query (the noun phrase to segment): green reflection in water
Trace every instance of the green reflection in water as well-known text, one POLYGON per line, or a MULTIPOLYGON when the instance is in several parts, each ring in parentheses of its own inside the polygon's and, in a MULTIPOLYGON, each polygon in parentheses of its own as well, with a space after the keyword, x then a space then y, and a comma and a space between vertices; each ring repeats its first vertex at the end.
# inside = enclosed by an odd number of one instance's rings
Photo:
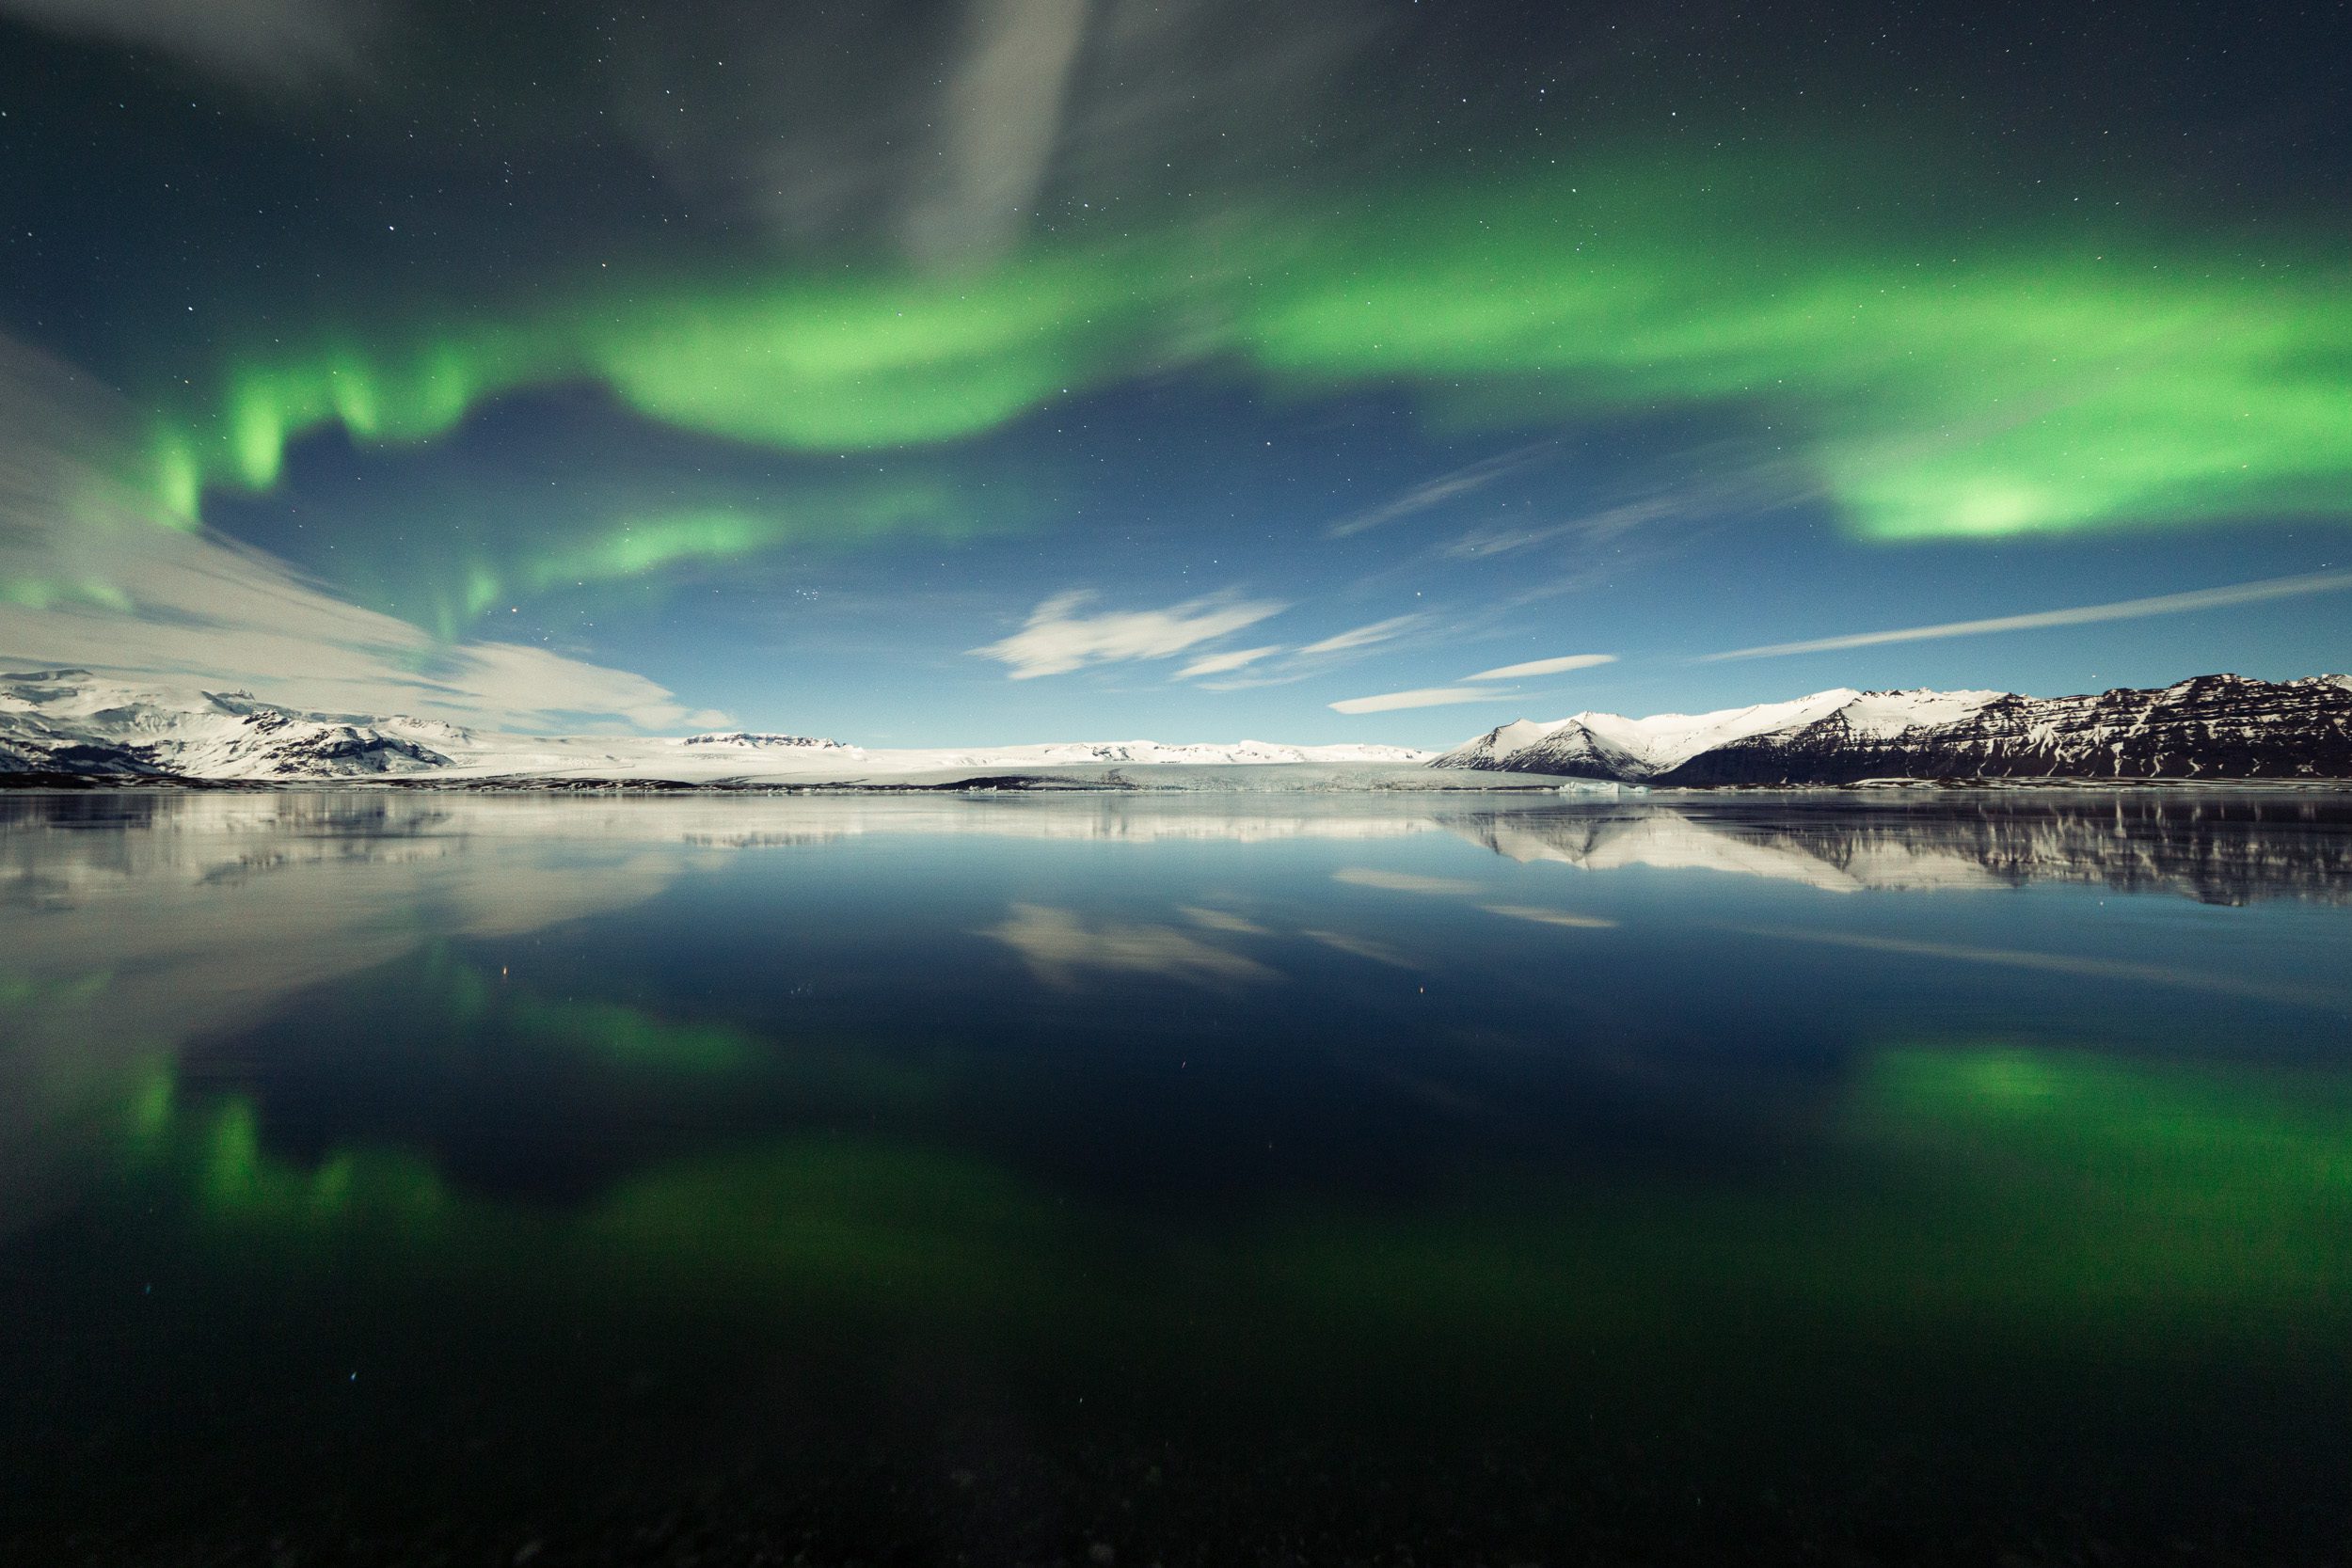
POLYGON ((1861 1086, 1854 1123, 1863 1134, 1883 1139, 1918 1171, 1934 1200, 1940 1223, 1900 1258, 1915 1290, 1947 1291, 1958 1303, 1996 1311, 2112 1314, 2215 1307, 2275 1317, 2344 1309, 2352 1271, 2352 1101, 2342 1075, 2273 1075, 2133 1066, 2087 1053, 1993 1049, 1955 1052, 1893 1051, 1875 1059, 1861 1086), (1957 1272, 1937 1266, 1947 1258, 1974 1265, 1957 1272))
POLYGON ((215 1263, 231 1268, 292 1266, 364 1243, 377 1267, 417 1279, 527 1280, 526 1297, 587 1287, 616 1304, 633 1300, 690 1313, 836 1308, 862 1318, 908 1312, 993 1315, 1017 1307, 1032 1321, 1074 1289, 1078 1269, 1063 1256, 1071 1227, 1049 1194, 986 1163, 928 1148, 818 1134, 771 1140, 742 1153, 664 1162, 576 1210, 483 1197, 452 1185, 414 1150, 390 1147, 340 1148, 312 1167, 273 1154, 263 1146, 256 1107, 242 1097, 179 1105, 162 1083, 143 1093, 129 1120, 137 1168, 187 1199, 215 1263))
POLYGON ((1817 1147, 1788 1175, 1700 1182, 1682 1177, 1599 1182, 1532 1207, 1520 1197, 1337 1227, 1313 1218, 1270 1240, 1273 1262, 1298 1296, 1423 1328, 1439 1323, 1508 1338, 1708 1336, 1744 1325, 1831 1323, 1903 1337, 1979 1328, 2031 1338, 2084 1337, 2158 1351, 2180 1336, 2246 1339, 2342 1319, 2352 1297, 2352 1104, 2342 1074, 2248 1077, 2201 1069, 2142 1066, 2074 1052, 1973 1047, 1886 1050, 1869 1058, 1817 1147))
POLYGON ((53 978, 0 970, 0 1009, 22 1010, 28 1015, 87 1006, 101 997, 113 980, 111 971, 98 971, 65 978, 53 978))
MULTIPOLYGON (((928 1303, 961 1310, 1025 1297, 1034 1308, 1051 1281, 1075 1278, 1075 1266, 1053 1262, 1067 1212, 1051 1193, 988 1162, 917 1143, 816 1132, 756 1138, 745 1148, 713 1136, 714 1152, 654 1160, 583 1204, 553 1206, 477 1193, 439 1172, 425 1153, 396 1144, 342 1145, 312 1164, 270 1151, 257 1102, 243 1096, 186 1096, 167 1065, 141 1073, 119 1117, 135 1176, 178 1198, 209 1236, 214 1257, 241 1267, 362 1243, 384 1264, 425 1277, 530 1277, 537 1290, 591 1280, 597 1291, 721 1309, 791 1301, 870 1312, 928 1303)), ((548 1083, 525 1059, 589 1065, 624 1084, 632 1115, 691 1120, 713 1088, 797 1109, 814 1105, 900 1117, 941 1099, 946 1068, 881 1058, 863 1042, 827 1037, 776 1038, 722 1022, 677 1021, 617 1003, 544 996, 434 947, 384 974, 442 1056, 471 1064, 493 1058, 518 1070, 526 1096, 548 1083)), ((378 1013, 366 993, 359 1006, 388 1037, 410 1037, 396 1015, 378 1013)))
POLYGON ((400 999, 424 1015, 432 1034, 462 1051, 476 1051, 491 1041, 537 1047, 561 1058, 592 1063, 641 1081, 645 1093, 659 1093, 661 1078, 722 1079, 735 1075, 806 1094, 821 1092, 865 1104, 902 1109, 936 1099, 941 1085, 937 1073, 911 1068, 859 1040, 820 1034, 774 1037, 722 1022, 668 1018, 644 1007, 591 998, 554 997, 460 959, 444 945, 428 948, 392 978, 400 999))
POLYGON ((723 1025, 669 1022, 639 1009, 605 1003, 542 1000, 526 994, 514 997, 501 1011, 502 1022, 516 1033, 529 1038, 591 1050, 615 1063, 633 1068, 720 1073, 741 1071, 757 1059, 758 1043, 745 1033, 723 1025))
POLYGON ((363 1216, 374 1227, 389 1226, 422 1242, 443 1239, 442 1224, 455 1204, 431 1164, 411 1151, 396 1148, 339 1148, 312 1170, 272 1158, 262 1148, 256 1112, 248 1101, 230 1100, 203 1118, 196 1150, 198 1191, 204 1208, 246 1225, 295 1232, 332 1230, 363 1216))
POLYGON ((458 958, 445 947, 426 948, 399 982, 405 999, 430 1018, 435 1033, 469 1047, 485 1035, 522 1041, 642 1072, 739 1072, 758 1062, 761 1043, 749 1033, 720 1023, 669 1020, 644 1009, 604 1001, 549 997, 458 958))
MULTIPOLYGON (((237 1263, 325 1242, 364 1240, 403 1270, 594 1291, 690 1315, 811 1307, 856 1316, 996 1321, 1041 1342, 1076 1312, 1114 1337, 1248 1321, 1261 1344, 1311 1344, 1333 1333, 1442 1335, 1472 1361, 1587 1349, 1597 1340, 1721 1339, 1726 1332, 1838 1325, 1896 1339, 1984 1330, 2022 1338, 2159 1351, 2182 1338, 2249 1340, 2336 1323, 2352 1298, 2352 1101, 2342 1074, 2264 1077, 2139 1065, 2069 1051, 1976 1048, 1885 1050, 1867 1061, 1813 1148, 1784 1169, 1612 1176, 1565 1185, 1474 1177, 1454 1197, 1401 1212, 1327 1204, 1232 1227, 1162 1231, 978 1155, 912 1142, 807 1133, 649 1165, 572 1210, 506 1202, 455 1189, 411 1151, 344 1148, 309 1169, 270 1154, 245 1101, 180 1105, 151 1088, 131 1121, 153 1175, 190 1193, 237 1263), (1106 1284, 1101 1264, 1115 1250, 1135 1262, 1106 1284)), ((628 1050, 658 1049, 666 1035, 632 1017, 628 1050)), ((627 1010, 591 1007, 579 1016, 592 1035, 627 1010)))
POLYGON ((1070 1219, 1050 1192, 985 1161, 915 1146, 818 1136, 777 1140, 740 1156, 667 1164, 628 1182, 584 1219, 580 1238, 591 1252, 663 1289, 683 1288, 732 1301, 814 1297, 868 1317, 875 1312, 1023 1308, 1033 1318, 1075 1295, 1093 1295, 1082 1283, 1082 1259, 1073 1243, 1086 1221, 1070 1219))

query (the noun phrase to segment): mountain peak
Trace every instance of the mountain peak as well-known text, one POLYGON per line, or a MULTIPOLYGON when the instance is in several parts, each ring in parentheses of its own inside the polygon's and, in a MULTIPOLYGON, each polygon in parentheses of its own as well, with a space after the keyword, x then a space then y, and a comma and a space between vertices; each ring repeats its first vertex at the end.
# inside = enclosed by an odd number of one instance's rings
POLYGON ((324 780, 382 776, 452 779, 644 781, 666 784, 855 783, 873 778, 1108 766, 1420 765, 1427 752, 1373 743, 1295 746, 1254 741, 1168 744, 1146 739, 875 752, 830 738, 737 730, 677 737, 527 736, 484 733, 433 720, 310 713, 265 702, 247 692, 163 692, 110 684, 83 673, 40 672, 32 677, 0 677, 0 773, 162 780, 324 780))
POLYGON ((1441 757, 1438 765, 1682 785, 1839 784, 1872 778, 2055 777, 2237 779, 2352 777, 2352 679, 2322 675, 2275 684, 2233 674, 2199 675, 2155 690, 2121 688, 2091 696, 2042 699, 1992 690, 1831 690, 1790 701, 1699 715, 1667 714, 1639 720, 1586 713, 1550 726, 1524 722, 1499 729, 1441 757), (1567 744, 1568 729, 1601 745, 1567 744))

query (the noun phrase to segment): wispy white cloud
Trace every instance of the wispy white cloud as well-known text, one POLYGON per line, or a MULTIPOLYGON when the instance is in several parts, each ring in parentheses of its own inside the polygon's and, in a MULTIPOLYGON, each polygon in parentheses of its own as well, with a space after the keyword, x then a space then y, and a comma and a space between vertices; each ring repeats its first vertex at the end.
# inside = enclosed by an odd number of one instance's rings
POLYGON ((1557 673, 1616 662, 1618 656, 1611 654, 1583 654, 1529 661, 1484 671, 1462 678, 1470 681, 1504 680, 1557 673))
MULTIPOLYGON (((1458 684, 1450 686, 1409 689, 1339 700, 1327 705, 1334 711, 1353 715, 1495 701, 1522 694, 1516 688, 1458 684)), ((1616 662, 1614 654, 1580 654, 1522 662, 1459 677, 1461 683, 1484 683, 1553 674, 1616 662)), ((1435 618, 1427 613, 1415 613, 1357 628, 1299 649, 1300 657, 1332 651, 1343 651, 1381 641, 1435 618)))
POLYGON ((321 77, 356 74, 363 48, 380 29, 382 7, 373 0, 0 0, 0 12, 59 33, 160 51, 213 72, 258 87, 295 87, 321 77))
POLYGON ((1023 232, 1062 131, 1065 100, 1090 14, 1089 0, 978 0, 966 8, 964 47, 949 79, 937 119, 935 158, 926 160, 928 180, 905 217, 904 231, 909 249, 925 260, 986 257, 1011 244, 1023 232))
POLYGON ((1280 645, 1266 645, 1259 647, 1213 654, 1191 661, 1176 672, 1172 679, 1183 680, 1233 671, 1282 651, 1280 645))
POLYGON ((1285 665, 1275 667, 1279 673, 1251 673, 1200 681, 1200 689, 1207 691, 1225 692, 1262 689, 1294 684, 1315 677, 1320 673, 1311 669, 1292 671, 1285 665))
POLYGON ((1689 517, 1692 511, 1684 495, 1678 492, 1629 501, 1565 520, 1487 523, 1471 529, 1439 547, 1439 554, 1455 559, 1480 559, 1517 551, 1560 539, 1586 546, 1605 544, 1650 525, 1689 517))
POLYGON ((94 455, 123 450, 128 413, 111 396, 47 356, 0 337, 0 667, 79 667, 168 687, 245 688, 297 708, 345 714, 403 713, 498 729, 716 727, 725 715, 691 709, 654 681, 532 646, 487 641, 443 643, 409 623, 345 602, 271 555, 203 531, 161 526, 147 501, 110 475, 94 455))
POLYGON ((1518 694, 1516 689, 1495 688, 1451 687, 1412 689, 1342 700, 1327 705, 1332 710, 1350 715, 1504 700, 1518 694))
POLYGON ((1387 502, 1327 526, 1327 537, 1346 537, 1423 512, 1548 460, 1556 450, 1556 442, 1544 441, 1485 459, 1416 485, 1387 502))
POLYGON ((1201 598, 1159 610, 1081 612, 1096 596, 1090 591, 1074 591, 1051 597, 1036 607, 1021 630, 994 643, 970 650, 973 655, 996 660, 1010 667, 1009 679, 1025 680, 1107 663, 1168 657, 1265 619, 1288 608, 1284 603, 1216 597, 1201 598))
MULTIPOLYGON (((1406 24, 1389 8, 1354 0, 1304 0, 1274 9, 1260 0, 947 0, 888 6, 765 5, 734 0, 676 0, 669 5, 605 11, 592 24, 607 44, 612 102, 574 94, 600 135, 621 132, 706 210, 761 222, 793 246, 898 240, 919 263, 973 266, 1037 227, 1041 205, 1078 198, 1122 203, 1162 187, 1168 172, 1209 151, 1295 144, 1302 134, 1344 135, 1383 125, 1381 108, 1354 87, 1367 51, 1406 24)), ((554 29, 582 7, 560 7, 548 24, 554 29)), ((231 0, 169 0, 191 10, 231 0)), ((159 0, 110 0, 126 8, 159 0)))
POLYGON ((1314 656, 1353 650, 1385 641, 1414 628, 1429 618, 1424 615, 1416 613, 1393 617, 1350 629, 1305 645, 1298 650, 1302 656, 1314 656))
POLYGON ((1202 680, 1201 689, 1223 692, 1289 684, 1325 674, 1334 667, 1436 621, 1435 614, 1419 610, 1354 627, 1290 650, 1276 645, 1212 654, 1189 663, 1171 678, 1221 677, 1202 680))
POLYGON ((2352 570, 2307 574, 2110 603, 1913 627, 1874 631, 1746 648, 1703 656, 1700 662, 1782 657, 1886 644, 2102 623, 2235 607, 2286 598, 2352 590, 2352 570))

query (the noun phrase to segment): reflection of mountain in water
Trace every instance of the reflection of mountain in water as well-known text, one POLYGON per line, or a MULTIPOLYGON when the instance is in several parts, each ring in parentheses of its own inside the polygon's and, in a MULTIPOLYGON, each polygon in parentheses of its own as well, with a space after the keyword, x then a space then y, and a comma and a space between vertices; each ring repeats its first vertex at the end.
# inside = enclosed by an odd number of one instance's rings
MULTIPOLYGON (((40 1220, 102 1166, 89 1150, 129 1123, 165 1115, 183 1060, 268 1032, 268 1072, 232 1062, 255 1148, 330 1164, 329 1149, 386 1136, 478 1186, 505 1156, 438 1137, 503 1127, 551 1102, 621 1125, 657 1106, 684 1126, 743 1128, 791 1114, 840 1118, 948 1101, 948 1078, 862 1050, 832 1006, 769 999, 767 1013, 670 1016, 622 987, 593 994, 465 963, 469 939, 511 937, 670 897, 657 919, 672 933, 721 928, 746 906, 697 896, 729 868, 777 890, 811 882, 803 924, 867 932, 878 959, 840 991, 888 1010, 973 960, 966 996, 1002 987, 973 947, 1039 985, 1019 997, 1025 1037, 1115 1037, 1143 996, 1158 1026, 1229 1010, 1295 1043, 1347 1018, 1328 999, 1360 1000, 1438 960, 1369 902, 1324 901, 1330 886, 1450 900, 1473 923, 1502 915, 1597 931, 1609 921, 1553 908, 1505 879, 1455 876, 1476 856, 1444 832, 1524 863, 1725 871, 1825 890, 1994 888, 2053 880, 2229 903, 2284 896, 2352 902, 2352 801, 2316 795, 2087 793, 1972 796, 1717 797, 1700 800, 1314 799, 1263 800, 604 799, 299 794, 0 796, 0 1234, 40 1220), (1020 854, 924 846, 960 895, 1013 877, 989 917, 895 916, 891 885, 810 878, 801 851, 869 835, 1006 836, 1034 841, 1020 854), (346 1082, 456 1085, 465 1113, 401 1116, 361 1098, 330 1116, 325 1086, 346 1082), (1305 874, 1306 906, 1187 848, 1216 839, 1268 844, 1248 865, 1305 874), (1158 867, 1188 866, 1155 913, 1122 881, 1155 843, 1158 867), (1041 891, 1016 877, 1050 841, 1100 841, 1041 891), (1404 859, 1337 871, 1325 841, 1410 839, 1404 859), (473 1063, 501 1062, 509 1100, 490 1096, 473 1063), (739 1086, 744 1063, 773 1091, 764 1100, 739 1086)), ((1676 1042, 1651 1018, 1585 1014, 1541 1056, 1613 1111, 1671 1090, 1678 1127, 1722 1074, 1676 1075, 1676 1042)), ((1516 1056, 1467 1050, 1445 1069, 1368 1052, 1347 1032, 1353 1060, 1454 1110, 1521 1103, 1516 1056)), ((592 1159, 542 1160, 580 1193, 663 1145, 636 1130, 592 1159)), ((983 1076, 1011 1101, 1073 1102, 1067 1082, 1039 1091, 993 1059, 983 1076)), ((1890 938, 1876 955, 1845 932, 1847 968, 1928 948, 1890 938)), ((1549 1152, 1563 1129, 1550 1112, 1512 1133, 1549 1152)), ((2010 943, 1938 949, 1960 962, 2009 962, 2010 943)), ((2116 986, 2129 966, 2094 956, 2076 971, 2116 986)), ((1621 964, 1647 940, 1629 929, 1605 961, 1621 964)), ((1448 1023, 1510 1034, 1473 1008, 1448 1023)), ((1237 1181, 1252 1168, 1236 1156, 1214 1179, 1237 1181)), ((1704 902, 1705 879, 1675 879, 1704 902)))
POLYGON ((2352 800, 2171 796, 2045 797, 2002 795, 1892 801, 1742 800, 1466 814, 1443 818, 1447 827, 1513 861, 1554 860, 1594 871, 1636 866, 1722 871, 1799 882, 1832 891, 1991 889, 2049 880, 2103 885, 2120 892, 2168 894, 2222 905, 2280 896, 2352 903, 2352 800))
POLYGON ((631 905, 660 893, 691 863, 640 843, 587 841, 558 854, 549 839, 471 831, 432 802, 318 795, 221 796, 18 796, 0 800, 0 1234, 39 1213, 83 1162, 68 1157, 176 1053, 193 1041, 233 1035, 278 1012, 293 996, 399 958, 437 937, 511 935, 631 905))
MULTIPOLYGON (((0 796, 0 1015, 10 1047, 0 1057, 0 1168, 33 1126, 117 1097, 125 1077, 160 1053, 251 1026, 304 990, 395 959, 437 938, 512 935, 638 904, 750 850, 773 853, 870 835, 989 835, 1144 846, 1158 842, 1374 840, 1451 832, 1517 861, 1560 861, 1593 872, 1629 867, 1726 871, 1823 889, 1966 890, 2057 880, 2230 903, 2279 896, 2352 902, 2352 801, 2321 795, 2137 793, 1714 798, 1673 803, 1581 799, 1308 798, 1236 808, 1232 800, 650 800, 301 794, 0 796)), ((1034 942, 1057 932, 1019 928, 1034 942)))

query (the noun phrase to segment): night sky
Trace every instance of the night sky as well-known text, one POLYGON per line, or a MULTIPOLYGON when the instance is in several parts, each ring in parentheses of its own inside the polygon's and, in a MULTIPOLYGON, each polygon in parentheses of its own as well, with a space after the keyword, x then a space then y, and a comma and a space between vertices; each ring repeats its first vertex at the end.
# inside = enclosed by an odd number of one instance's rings
POLYGON ((2224 671, 2282 678, 2352 663, 2352 6, 1519 5, 1358 0, 1012 0, 856 5, 684 0, 634 8, 428 0, 0 0, 0 662, 87 665, 350 712, 408 711, 535 729, 755 727, 882 745, 1114 737, 1448 742, 1512 717, 1714 707, 1840 686, 2085 690, 2224 671))

